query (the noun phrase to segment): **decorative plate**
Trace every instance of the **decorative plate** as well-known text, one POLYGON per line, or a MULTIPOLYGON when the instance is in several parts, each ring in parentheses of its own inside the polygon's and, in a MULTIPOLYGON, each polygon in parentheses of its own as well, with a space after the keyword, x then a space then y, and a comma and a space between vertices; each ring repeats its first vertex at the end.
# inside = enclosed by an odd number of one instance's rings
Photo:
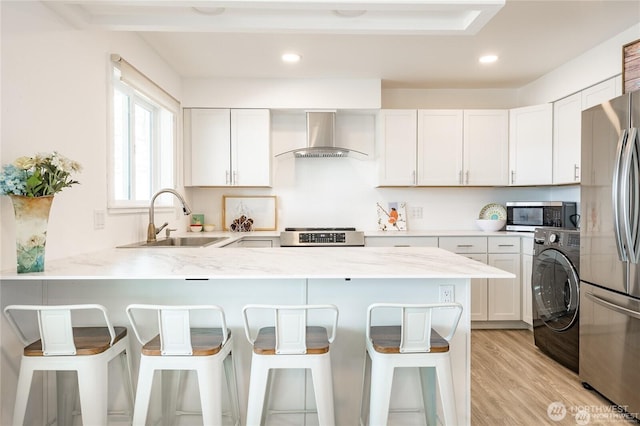
POLYGON ((495 203, 491 203, 484 206, 481 210, 479 216, 480 219, 499 220, 506 220, 507 216, 506 210, 504 206, 495 203))

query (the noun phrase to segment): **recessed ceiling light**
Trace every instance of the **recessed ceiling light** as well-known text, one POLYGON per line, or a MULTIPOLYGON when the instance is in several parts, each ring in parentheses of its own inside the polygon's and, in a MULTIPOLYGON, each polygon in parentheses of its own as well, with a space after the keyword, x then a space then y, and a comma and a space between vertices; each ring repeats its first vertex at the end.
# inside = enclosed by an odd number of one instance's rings
POLYGON ((222 7, 191 7, 193 8, 191 9, 200 14, 206 15, 213 16, 219 15, 225 12, 226 8, 222 7))
POLYGON ((348 18, 352 18, 357 17, 364 15, 367 11, 365 10, 333 10, 333 13, 337 16, 348 18))
POLYGON ((486 55, 479 58, 479 62, 485 64, 493 63, 497 61, 498 60, 498 56, 494 55, 486 55))
POLYGON ((302 56, 296 53, 286 53, 282 55, 282 61, 288 63, 296 63, 300 61, 301 57, 302 56))

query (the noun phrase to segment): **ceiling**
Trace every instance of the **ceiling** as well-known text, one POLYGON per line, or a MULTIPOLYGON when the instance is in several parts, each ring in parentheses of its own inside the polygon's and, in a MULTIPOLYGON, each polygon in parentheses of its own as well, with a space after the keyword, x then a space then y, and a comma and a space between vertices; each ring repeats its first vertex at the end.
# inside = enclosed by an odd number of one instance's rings
MULTIPOLYGON (((163 11, 157 8, 161 1, 139 2, 125 1, 58 0, 45 3, 78 27, 137 32, 184 78, 373 78, 382 80, 383 88, 515 88, 523 86, 604 41, 640 22, 640 0, 539 0, 535 1, 515 0, 490 0, 477 21, 464 28, 421 27, 407 16, 422 16, 426 11, 400 10, 404 24, 391 28, 349 29, 350 22, 368 16, 340 17, 342 28, 322 27, 315 21, 302 19, 294 13, 290 16, 299 25, 277 28, 274 23, 288 13, 270 11, 269 19, 250 17, 240 18, 235 25, 212 26, 205 24, 225 14, 224 9, 203 9, 204 14, 193 10, 193 4, 209 6, 231 2, 164 2, 185 7, 181 10, 163 11), (298 64, 285 64, 280 59, 281 54, 290 50, 303 56, 298 64), (496 63, 488 65, 478 64, 478 56, 491 53, 500 56, 496 63), (156 7, 154 15, 144 4, 156 7)), ((455 16, 470 21, 460 10, 438 11, 443 20, 455 16)), ((290 6, 312 4, 312 0, 280 0, 290 6)), ((357 0, 352 0, 344 10, 357 15, 357 0)), ((397 12, 392 9, 377 11, 377 18, 397 12)), ((396 0, 387 4, 405 5, 413 2, 396 0)), ((450 0, 451 5, 463 2, 450 0)))

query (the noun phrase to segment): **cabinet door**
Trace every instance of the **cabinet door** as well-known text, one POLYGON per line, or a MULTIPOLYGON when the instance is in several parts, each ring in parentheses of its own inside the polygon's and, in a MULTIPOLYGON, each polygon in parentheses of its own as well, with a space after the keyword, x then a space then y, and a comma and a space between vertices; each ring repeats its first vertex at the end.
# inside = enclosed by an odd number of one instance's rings
POLYGON ((543 185, 552 183, 552 162, 548 160, 552 159, 552 141, 553 133, 552 129, 553 109, 552 103, 509 110, 509 154, 510 160, 509 185, 543 185))
POLYGON ((391 236, 377 237, 365 237, 365 246, 370 247, 438 247, 438 237, 429 237, 423 236, 409 237, 391 236))
POLYGON ((463 158, 464 172, 463 176, 464 184, 478 186, 507 185, 508 181, 508 110, 464 110, 464 154, 463 158))
POLYGON ((231 181, 233 185, 242 186, 271 186, 271 159, 270 136, 270 115, 268 109, 232 109, 231 114, 231 181))
MULTIPOLYGON (((477 278, 470 280, 471 287, 470 318, 473 321, 488 321, 488 283, 486 278, 477 278)), ((463 256, 487 264, 487 254, 464 254, 463 256)))
POLYGON ((553 161, 553 184, 580 183, 581 127, 581 118, 582 106, 581 92, 555 102, 553 107, 554 111, 553 161))
POLYGON ((417 172, 417 185, 443 186, 462 185, 463 127, 463 112, 459 110, 418 110, 418 134, 417 151, 418 155, 417 172))
POLYGON ((185 109, 185 157, 191 163, 185 162, 185 180, 194 186, 221 186, 229 184, 231 151, 230 144, 230 109, 197 109, 185 109))
POLYGON ((533 324, 532 307, 532 290, 531 286, 532 278, 532 270, 533 256, 528 254, 522 253, 522 278, 521 276, 522 283, 522 320, 530 326, 533 324))
POLYGON ((407 186, 416 184, 416 149, 417 127, 417 110, 380 110, 378 123, 379 129, 379 158, 379 186, 407 186))
POLYGON ((509 279, 488 279, 488 320, 521 320, 521 289, 520 254, 488 254, 488 264, 495 267, 515 274, 517 278, 509 279))

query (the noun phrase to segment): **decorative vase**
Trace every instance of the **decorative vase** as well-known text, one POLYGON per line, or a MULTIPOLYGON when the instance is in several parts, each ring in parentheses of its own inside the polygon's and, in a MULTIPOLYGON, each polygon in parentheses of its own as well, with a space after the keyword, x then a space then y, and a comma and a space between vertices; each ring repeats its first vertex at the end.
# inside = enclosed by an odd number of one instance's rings
POLYGON ((13 204, 16 222, 16 241, 17 263, 17 272, 21 273, 40 272, 44 271, 46 237, 49 214, 51 205, 55 196, 30 197, 15 195, 10 195, 13 204))

